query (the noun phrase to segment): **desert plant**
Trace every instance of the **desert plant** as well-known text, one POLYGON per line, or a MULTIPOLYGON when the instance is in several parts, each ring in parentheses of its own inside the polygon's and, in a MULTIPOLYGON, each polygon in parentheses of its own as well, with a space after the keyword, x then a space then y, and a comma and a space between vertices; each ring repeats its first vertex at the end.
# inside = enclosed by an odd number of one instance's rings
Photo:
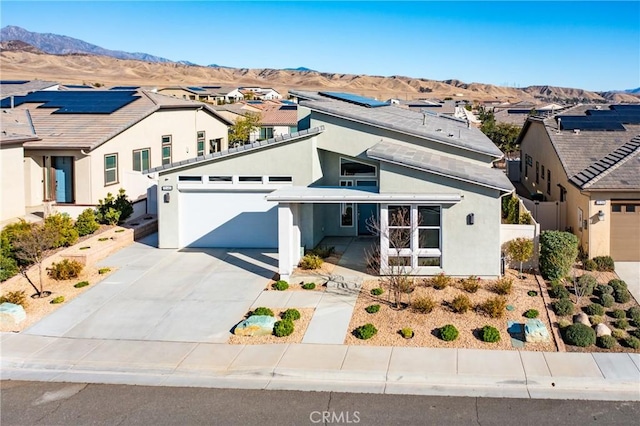
POLYGON ((273 311, 269 308, 265 307, 258 307, 250 313, 250 316, 256 315, 263 316, 271 316, 273 317, 274 315, 273 311))
POLYGON ((383 294, 384 293, 384 289, 377 287, 378 288, 374 288, 369 292, 374 296, 378 296, 383 294))
POLYGON ((626 333, 624 330, 618 329, 614 329, 611 331, 611 335, 615 338, 618 339, 622 339, 626 337, 626 333))
POLYGON ((451 307, 454 312, 462 314, 468 311, 471 307, 471 302, 469 298, 465 295, 457 295, 451 303, 451 307))
POLYGON ((20 290, 21 291, 16 291, 8 292, 0 296, 0 304, 5 303, 10 303, 26 307, 27 301, 25 292, 20 290))
POLYGON ((594 260, 590 259, 588 259, 583 262, 583 266, 585 270, 589 271, 593 271, 597 270, 597 265, 594 260))
POLYGON ((584 274, 576 280, 574 278, 574 293, 578 299, 578 302, 581 297, 591 296, 597 284, 596 278, 589 274, 584 274))
POLYGON ((538 292, 533 290, 531 290, 527 292, 527 295, 533 297, 538 296, 538 292))
POLYGON ((631 330, 630 329, 629 334, 634 336, 635 337, 640 338, 640 328, 636 328, 636 329, 631 330))
POLYGON ((599 299, 600 304, 605 307, 608 308, 612 306, 613 306, 614 301, 614 297, 612 295, 608 294, 602 294, 599 299))
POLYGON ((618 288, 614 288, 614 298, 617 303, 619 303, 623 304, 628 302, 631 300, 631 296, 627 288, 619 287, 618 288))
POLYGON ((310 253, 319 257, 323 259, 325 259, 329 257, 335 253, 335 247, 331 246, 317 246, 317 247, 310 251, 310 253))
POLYGON ((367 340, 371 338, 376 334, 378 330, 377 329, 373 324, 369 323, 366 324, 361 326, 355 329, 353 333, 354 334, 356 338, 363 340, 367 340))
POLYGON ((300 312, 296 309, 290 308, 281 313, 280 317, 284 320, 289 320, 294 321, 298 320, 302 317, 301 316, 300 312))
POLYGON ((634 349, 640 349, 640 339, 636 337, 632 336, 628 336, 624 341, 627 346, 634 349))
POLYGON ((93 209, 88 208, 82 211, 76 220, 74 226, 79 236, 83 236, 93 234, 100 226, 96 219, 95 213, 93 209))
POLYGON ((599 295, 602 295, 607 294, 612 295, 614 291, 612 287, 607 284, 599 284, 596 286, 596 290, 599 295))
POLYGON ((589 320, 591 325, 596 325, 604 322, 604 316, 594 315, 593 316, 589 316, 589 320))
POLYGON ((610 312, 611 317, 618 319, 622 319, 626 317, 626 313, 624 310, 620 309, 616 309, 610 312))
POLYGON ((111 271, 111 269, 106 267, 104 268, 100 268, 98 271, 98 272, 100 275, 105 274, 111 271))
POLYGON ((81 281, 74 285, 75 288, 81 288, 85 287, 89 285, 89 282, 87 281, 81 281))
POLYGON ((367 313, 371 314, 379 312, 380 308, 380 305, 378 304, 374 304, 366 307, 365 310, 367 313))
POLYGON ((283 280, 280 280, 272 284, 272 288, 276 290, 281 291, 287 290, 289 286, 288 282, 287 282, 283 280))
POLYGON ((451 277, 443 273, 440 273, 431 278, 430 281, 431 285, 435 288, 440 290, 444 289, 451 284, 451 277))
POLYGON ((63 303, 65 299, 64 296, 61 295, 54 298, 49 302, 52 304, 58 304, 63 303))
POLYGON ((597 256, 592 259, 596 265, 596 270, 603 272, 614 272, 615 268, 614 260, 609 256, 597 256))
POLYGON ((575 346, 583 347, 587 347, 596 343, 596 334, 594 330, 590 327, 586 325, 580 323, 576 323, 567 327, 564 331, 564 337, 565 343, 575 346))
POLYGON ((477 277, 472 275, 472 276, 462 280, 461 285, 463 289, 464 290, 469 293, 476 293, 478 290, 480 286, 480 278, 477 277))
POLYGON ((78 239, 78 232, 75 228, 72 219, 68 214, 62 213, 56 213, 45 218, 44 225, 45 229, 51 232, 55 237, 51 248, 55 248, 65 246, 69 246, 75 243, 78 239))
POLYGON ((559 299, 569 298, 570 293, 564 285, 560 283, 552 283, 549 293, 552 298, 559 299))
POLYGON ((498 296, 487 299, 485 302, 484 302, 478 306, 479 310, 483 312, 487 315, 492 318, 503 318, 506 307, 506 299, 502 297, 498 296))
POLYGON ((593 303, 589 305, 588 305, 583 308, 583 311, 588 315, 600 315, 600 316, 604 315, 605 311, 603 306, 599 304, 593 303))
POLYGON ((500 295, 507 295, 511 293, 513 285, 513 279, 503 276, 494 283, 491 290, 500 295))
POLYGON ((427 314, 433 311, 437 303, 431 298, 427 296, 422 296, 414 299, 411 306, 414 311, 420 313, 427 314))
POLYGON ((400 329, 400 333, 405 339, 409 339, 413 337, 414 333, 412 329, 412 328, 407 327, 400 329))
POLYGON ((0 254, 5 257, 15 259, 20 265, 20 259, 16 257, 14 243, 21 235, 29 233, 34 224, 27 222, 21 218, 18 222, 10 224, 4 227, 0 233, 0 254))
POLYGON ((559 319, 558 320, 558 327, 561 329, 563 329, 567 327, 573 323, 573 322, 567 319, 563 318, 559 319))
POLYGON ((628 308, 627 313, 628 317, 632 319, 636 325, 636 326, 640 327, 640 307, 636 306, 635 306, 628 308))
POLYGON ((596 344, 600 347, 606 349, 610 349, 616 346, 617 342, 617 341, 613 336, 607 335, 602 335, 604 336, 597 337, 596 344))
POLYGON ((316 285, 316 284, 312 282, 310 283, 304 283, 301 287, 306 290, 311 290, 315 289, 316 285))
POLYGON ((556 315, 561 316, 567 316, 573 314, 574 310, 574 304, 568 299, 559 299, 552 303, 553 309, 556 315))
POLYGON ((523 263, 531 259, 533 255, 534 244, 532 239, 524 238, 516 238, 516 239, 509 241, 506 246, 506 251, 509 258, 519 263, 519 278, 523 277, 522 273, 522 269, 523 263))
POLYGON ((108 193, 104 200, 99 200, 99 204, 96 210, 96 218, 99 223, 114 225, 122 223, 128 219, 133 213, 133 204, 128 200, 124 189, 120 188, 118 195, 115 199, 112 193, 108 193))
POLYGON ((538 311, 534 309, 528 309, 523 315, 524 317, 529 318, 531 319, 536 318, 539 316, 539 311, 538 311))
POLYGON ((290 320, 283 320, 285 319, 275 322, 273 330, 273 334, 277 337, 283 337, 288 336, 292 334, 294 330, 294 323, 290 320))
POLYGON ((614 292, 616 288, 627 288, 627 286, 626 282, 620 279, 613 279, 608 282, 608 285, 613 288, 614 292))
POLYGON ((450 324, 448 324, 438 329, 439 330, 439 334, 438 332, 440 338, 445 341, 452 341, 458 338, 459 333, 457 329, 454 325, 450 324))
POLYGON ((77 278, 80 273, 81 273, 83 268, 83 264, 75 260, 64 259, 58 263, 53 262, 48 271, 49 276, 55 280, 68 280, 72 278, 77 278))
POLYGON ((618 319, 613 323, 614 327, 618 329, 625 330, 629 327, 629 324, 627 320, 625 319, 618 319))
POLYGON ((539 266, 542 276, 546 279, 552 279, 567 276, 578 254, 578 238, 573 234, 568 232, 554 231, 543 231, 540 235, 540 245, 539 266))
POLYGON ((518 223, 521 224, 527 225, 532 224, 532 217, 530 213, 526 211, 522 211, 519 216, 518 223))
POLYGON ((492 343, 500 341, 500 334, 499 330, 494 327, 489 325, 485 325, 480 331, 480 336, 481 334, 482 341, 492 343))
POLYGON ((18 274, 19 270, 17 263, 13 258, 5 256, 0 253, 0 281, 4 281, 18 274))
POLYGON ((299 267, 305 270, 312 270, 320 268, 323 263, 324 262, 322 258, 314 254, 307 254, 301 259, 299 263, 299 267))

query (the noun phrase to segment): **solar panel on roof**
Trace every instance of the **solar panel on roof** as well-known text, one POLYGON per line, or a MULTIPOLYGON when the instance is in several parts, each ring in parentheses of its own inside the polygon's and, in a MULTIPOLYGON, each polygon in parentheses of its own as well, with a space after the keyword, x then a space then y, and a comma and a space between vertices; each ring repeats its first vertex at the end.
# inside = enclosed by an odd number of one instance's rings
POLYGON ((91 89, 94 87, 87 85, 66 85, 64 86, 68 88, 83 89, 91 89))
POLYGON ((18 85, 27 83, 30 81, 26 80, 0 80, 0 84, 14 84, 18 85))
POLYGON ((204 89, 200 87, 196 87, 195 86, 191 87, 187 87, 187 89, 194 91, 204 91, 204 89))
POLYGON ((219 89, 222 87, 220 86, 202 86, 202 88, 207 89, 219 89))
POLYGON ((108 90, 135 90, 139 89, 139 86, 115 86, 113 87, 112 87, 108 90))
MULTIPOLYGON (((24 96, 14 96, 14 106, 18 106, 25 103, 39 103, 38 108, 58 108, 52 113, 67 114, 109 114, 116 111, 140 98, 135 91, 37 91, 24 96)), ((9 108, 11 104, 11 100, 9 96, 0 101, 0 107, 5 108, 9 108)))
POLYGON ((370 108, 380 107, 389 105, 389 103, 379 101, 374 99, 352 94, 348 93, 336 92, 319 92, 320 95, 330 98, 370 108))
POLYGON ((282 110, 297 110, 297 105, 281 105, 279 109, 282 110))

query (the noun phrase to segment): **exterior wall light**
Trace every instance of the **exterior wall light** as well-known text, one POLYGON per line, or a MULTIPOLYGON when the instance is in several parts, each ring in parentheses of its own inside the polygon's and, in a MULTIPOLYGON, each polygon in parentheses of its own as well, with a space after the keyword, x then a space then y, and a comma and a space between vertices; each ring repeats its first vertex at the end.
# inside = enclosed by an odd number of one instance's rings
POLYGON ((600 221, 604 221, 605 215, 604 211, 603 210, 599 210, 598 215, 598 220, 600 221))
POLYGON ((471 213, 467 215, 467 225, 473 225, 474 223, 474 213, 471 213))

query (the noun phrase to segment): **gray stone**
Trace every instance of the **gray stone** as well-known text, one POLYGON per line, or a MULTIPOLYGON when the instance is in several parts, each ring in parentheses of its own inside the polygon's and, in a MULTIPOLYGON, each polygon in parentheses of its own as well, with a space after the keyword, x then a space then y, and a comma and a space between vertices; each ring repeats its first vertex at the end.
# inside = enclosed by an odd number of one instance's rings
POLYGON ((580 323, 588 326, 591 327, 591 323, 590 323, 588 315, 585 313, 581 312, 573 317, 573 322, 576 323, 580 323))
POLYGON ((546 327, 542 321, 538 319, 528 319, 525 325, 525 341, 530 343, 541 342, 546 342, 550 341, 550 336, 548 331, 546 327))
POLYGON ((596 336, 599 337, 607 335, 609 336, 613 333, 609 327, 602 323, 595 325, 596 336))
POLYGON ((0 305, 0 323, 4 326, 14 326, 20 323, 26 319, 26 313, 23 307, 19 305, 6 302, 1 304, 0 305))
POLYGON ((234 335, 245 336, 258 336, 269 335, 273 333, 274 325, 276 321, 275 317, 263 315, 253 315, 239 323, 234 330, 234 335))

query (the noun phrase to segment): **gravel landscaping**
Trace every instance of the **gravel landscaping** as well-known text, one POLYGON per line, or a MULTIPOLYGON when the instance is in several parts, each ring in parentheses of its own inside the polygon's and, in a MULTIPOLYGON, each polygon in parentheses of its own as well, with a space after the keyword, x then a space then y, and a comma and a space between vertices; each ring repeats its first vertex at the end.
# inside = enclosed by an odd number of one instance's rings
MULTIPOLYGON (((262 344, 285 343, 300 343, 302 340, 315 310, 314 308, 296 308, 300 313, 300 319, 294 321, 294 330, 291 335, 282 337, 276 337, 275 335, 257 336, 239 336, 231 334, 228 341, 229 344, 256 345, 262 344)), ((287 309, 272 309, 277 319, 280 319, 279 315, 287 309)))

